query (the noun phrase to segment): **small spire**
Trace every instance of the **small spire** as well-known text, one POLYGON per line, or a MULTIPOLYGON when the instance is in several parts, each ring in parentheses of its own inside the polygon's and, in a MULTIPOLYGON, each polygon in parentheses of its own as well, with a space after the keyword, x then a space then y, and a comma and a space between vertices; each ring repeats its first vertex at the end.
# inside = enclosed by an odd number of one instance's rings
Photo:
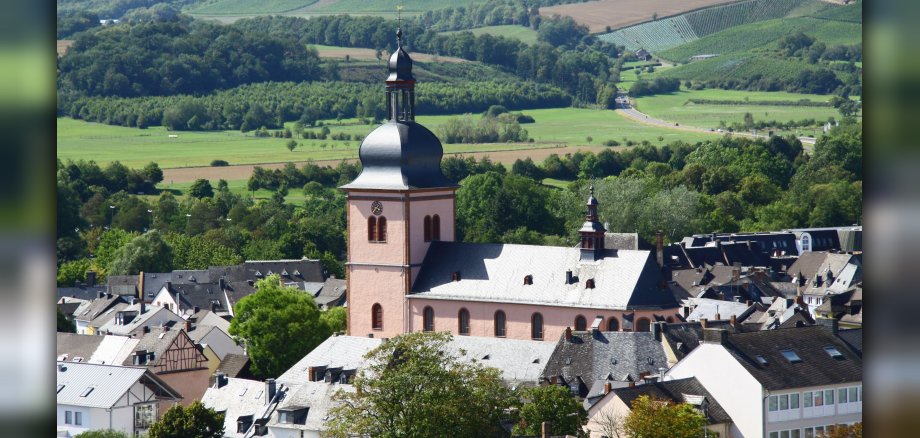
POLYGON ((595 189, 593 185, 592 184, 589 188, 590 196, 594 197, 594 193, 595 189))
POLYGON ((396 32, 398 48, 401 47, 401 40, 402 36, 401 25, 401 11, 403 7, 400 3, 397 6, 397 32, 396 32))

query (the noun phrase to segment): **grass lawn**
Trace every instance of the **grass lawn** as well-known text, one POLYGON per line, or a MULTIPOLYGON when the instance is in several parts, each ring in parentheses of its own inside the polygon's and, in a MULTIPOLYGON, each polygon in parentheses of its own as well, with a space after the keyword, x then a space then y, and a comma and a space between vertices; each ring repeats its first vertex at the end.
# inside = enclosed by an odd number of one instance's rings
POLYGON ((258 1, 246 0, 213 0, 201 6, 187 11, 193 14, 212 15, 266 14, 287 12, 303 8, 316 2, 318 0, 262 0, 258 1))
POLYGON ((724 105, 694 104, 689 102, 690 99, 730 100, 742 102, 747 99, 753 101, 795 101, 806 99, 817 102, 830 100, 831 96, 789 93, 783 92, 757 92, 711 89, 682 91, 670 94, 641 97, 636 99, 636 106, 638 110, 660 119, 677 122, 683 125, 705 128, 717 128, 720 121, 724 121, 729 125, 733 122, 742 122, 745 113, 750 112, 756 121, 786 121, 813 118, 819 121, 832 117, 839 118, 839 113, 832 107, 819 107, 768 105, 724 105))
POLYGON ((312 12, 350 13, 359 12, 365 13, 374 12, 387 12, 396 14, 398 4, 403 6, 403 12, 415 12, 439 9, 450 7, 464 6, 477 3, 482 3, 486 0, 377 0, 373 1, 361 0, 336 0, 332 1, 321 1, 306 10, 312 12))
MULTIPOLYGON (((489 34, 495 36, 500 36, 517 39, 522 42, 529 44, 534 44, 537 40, 537 32, 529 27, 517 25, 500 25, 496 26, 490 26, 471 29, 469 31, 476 35, 489 34)), ((442 33, 446 34, 455 33, 460 31, 450 31, 442 33)))
MULTIPOLYGON (((57 121, 57 157, 64 160, 90 159, 103 163, 119 160, 130 167, 141 167, 153 160, 163 168, 206 166, 214 159, 224 159, 232 165, 314 160, 335 160, 357 158, 358 141, 309 140, 296 139, 301 146, 291 153, 285 146, 289 139, 273 138, 259 138, 236 131, 170 132, 162 127, 152 127, 144 130, 93 123, 60 117, 57 121)), ((659 145, 658 136, 662 137, 664 143, 680 139, 689 142, 712 138, 712 135, 683 132, 633 122, 609 110, 573 108, 524 110, 536 119, 536 123, 523 125, 536 143, 521 143, 444 145, 446 153, 460 153, 490 151, 523 150, 561 145, 583 145, 600 146, 606 139, 614 139, 622 143, 624 138, 638 142, 646 140, 659 145), (587 142, 587 136, 593 137, 593 141, 587 142)), ((364 136, 377 126, 358 124, 353 120, 343 120, 338 122, 328 121, 332 134, 342 132, 364 136)), ((437 133, 437 126, 453 116, 421 116, 417 120, 437 133)))
MULTIPOLYGON (((272 191, 265 189, 261 189, 254 192, 250 192, 247 187, 248 179, 242 179, 238 180, 227 180, 230 192, 255 199, 269 199, 274 195, 272 191)), ((185 198, 192 183, 186 182, 184 183, 173 183, 175 184, 162 183, 158 184, 158 189, 170 191, 180 199, 185 198)), ((285 198, 286 203, 302 203, 305 199, 302 189, 298 187, 296 188, 290 188, 288 194, 285 198)), ((147 200, 151 202, 155 202, 159 195, 148 195, 147 200)), ((217 190, 217 181, 211 181, 215 191, 217 190)))

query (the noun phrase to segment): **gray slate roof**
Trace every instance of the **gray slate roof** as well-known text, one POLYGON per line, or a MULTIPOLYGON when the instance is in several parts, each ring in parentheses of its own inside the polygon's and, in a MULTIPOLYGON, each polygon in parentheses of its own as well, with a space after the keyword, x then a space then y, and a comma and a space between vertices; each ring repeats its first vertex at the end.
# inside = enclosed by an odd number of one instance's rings
MULTIPOLYGON (((162 359, 165 353, 175 340, 181 334, 181 330, 172 329, 166 330, 159 328, 152 328, 149 333, 145 333, 139 340, 138 344, 134 348, 134 352, 141 351, 154 352, 154 361, 146 363, 148 365, 154 365, 162 359)), ((122 364, 125 365, 133 365, 134 355, 129 355, 122 364)))
POLYGON ((319 291, 316 295, 314 299, 317 305, 331 307, 344 305, 346 298, 347 283, 344 279, 328 278, 322 285, 319 291))
POLYGON ((93 300, 98 298, 100 292, 105 293, 106 289, 105 285, 86 286, 82 285, 83 286, 67 287, 58 287, 56 290, 56 297, 57 301, 65 297, 76 298, 86 300, 93 300))
POLYGON ((74 315, 77 320, 86 321, 91 321, 104 313, 118 303, 127 303, 123 297, 116 295, 108 295, 101 298, 92 298, 91 304, 87 308, 75 315, 74 315))
POLYGON ((378 338, 371 338, 351 336, 334 336, 328 338, 294 365, 277 378, 278 382, 288 385, 301 384, 308 381, 308 368, 315 367, 341 368, 345 370, 356 370, 365 363, 364 355, 381 344, 382 340, 378 338))
POLYGON ((161 396, 177 399, 181 397, 177 391, 169 386, 144 368, 68 362, 58 362, 56 382, 58 386, 64 385, 57 393, 57 404, 79 406, 103 408, 110 408, 136 383, 140 380, 161 396), (93 388, 86 397, 82 395, 87 388, 93 388))
POLYGON ((555 348, 553 344, 541 341, 508 339, 503 338, 456 336, 446 346, 460 357, 480 363, 485 366, 498 369, 502 374, 502 379, 512 385, 517 386, 524 384, 537 384, 555 348), (462 349, 466 354, 462 356, 459 354, 462 349))
POLYGON ((768 390, 777 390, 817 386, 823 386, 862 381, 862 358, 827 327, 816 325, 797 328, 786 328, 746 333, 730 334, 725 346, 728 350, 743 367, 768 390), (801 362, 793 363, 786 359, 780 351, 790 348, 801 358, 801 362), (828 346, 835 346, 844 357, 838 359, 833 358, 823 349, 828 346), (761 365, 756 358, 757 354, 763 356, 767 361, 767 365, 761 365))
POLYGON ((696 306, 686 319, 688 321, 698 321, 703 318, 712 320, 719 319, 730 319, 731 315, 739 317, 747 311, 751 307, 744 303, 703 298, 690 299, 696 306), (720 317, 716 318, 717 313, 720 317))
POLYGON ((80 335, 78 334, 57 332, 56 347, 56 353, 59 360, 73 361, 77 357, 81 357, 83 362, 88 362, 105 337, 101 336, 80 335), (67 355, 66 359, 61 358, 63 355, 67 355))
POLYGON ((483 301, 611 309, 672 308, 678 306, 668 288, 660 289, 661 275, 649 251, 607 250, 604 257, 595 262, 580 262, 580 250, 576 248, 506 244, 481 244, 450 242, 432 242, 410 296, 437 299, 483 301), (566 270, 572 270, 576 281, 571 284, 565 284, 566 270), (595 289, 586 289, 587 279, 594 279, 595 289), (533 285, 524 285, 524 278, 532 274, 533 285), (460 272, 460 281, 452 281, 452 272, 460 272))
POLYGON ((242 416, 252 416, 257 419, 267 408, 264 397, 265 383, 246 379, 228 378, 227 384, 220 388, 212 387, 208 388, 202 397, 201 401, 206 407, 225 413, 224 432, 224 437, 243 437, 246 433, 237 433, 237 419, 242 416))
POLYGON ((710 424, 732 423, 732 419, 715 399, 695 377, 683 379, 655 382, 629 387, 612 389, 611 393, 618 397, 630 407, 634 400, 643 395, 653 398, 667 400, 677 403, 683 403, 690 402, 686 396, 704 396, 708 402, 707 419, 710 424))
POLYGON ((572 387, 577 385, 577 391, 581 397, 585 397, 596 380, 623 381, 638 381, 642 373, 657 374, 660 368, 667 368, 667 361, 662 344, 654 339, 653 333, 645 332, 572 332, 572 341, 567 341, 564 333, 559 339, 543 373, 544 379, 551 380, 555 376, 558 383, 572 387))
POLYGON ((354 387, 348 383, 344 385, 321 382, 307 382, 290 387, 284 398, 278 406, 277 410, 309 408, 303 424, 283 424, 278 422, 278 415, 272 415, 268 423, 268 427, 285 429, 318 431, 325 430, 328 412, 334 405, 331 397, 340 389, 347 392, 354 392, 354 387))

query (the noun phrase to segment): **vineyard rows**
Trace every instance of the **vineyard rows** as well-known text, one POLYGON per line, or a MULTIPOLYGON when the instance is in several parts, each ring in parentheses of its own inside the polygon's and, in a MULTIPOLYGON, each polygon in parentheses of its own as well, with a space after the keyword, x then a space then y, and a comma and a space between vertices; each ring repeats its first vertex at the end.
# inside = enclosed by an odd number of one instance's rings
POLYGON ((654 52, 668 49, 735 26, 783 17, 794 9, 811 0, 749 0, 736 3, 704 9, 676 16, 625 28, 598 37, 602 40, 624 46, 631 50, 642 48, 654 52))

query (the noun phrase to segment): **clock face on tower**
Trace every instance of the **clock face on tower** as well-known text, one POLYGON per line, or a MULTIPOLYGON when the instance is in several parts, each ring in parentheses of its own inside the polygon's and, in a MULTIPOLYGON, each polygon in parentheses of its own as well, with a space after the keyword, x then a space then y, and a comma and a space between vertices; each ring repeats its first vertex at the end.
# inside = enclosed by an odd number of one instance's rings
POLYGON ((379 201, 374 201, 371 206, 372 211, 374 215, 378 215, 382 214, 383 210, 383 206, 381 202, 379 201))

